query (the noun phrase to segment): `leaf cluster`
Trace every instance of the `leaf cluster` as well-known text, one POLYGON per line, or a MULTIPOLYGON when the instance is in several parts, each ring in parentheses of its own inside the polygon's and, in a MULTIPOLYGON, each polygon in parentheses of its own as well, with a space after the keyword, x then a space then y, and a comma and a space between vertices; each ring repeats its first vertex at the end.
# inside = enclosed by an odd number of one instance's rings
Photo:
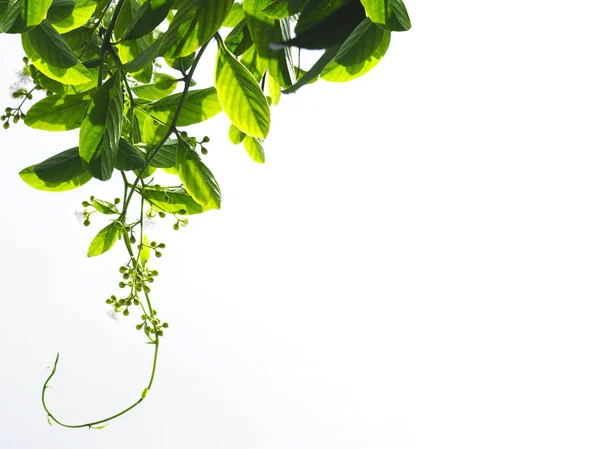
MULTIPOLYGON (((21 121, 30 128, 52 132, 78 130, 78 144, 20 171, 21 179, 35 189, 54 192, 69 191, 94 180, 108 181, 116 178, 123 183, 124 196, 111 202, 92 197, 83 203, 86 227, 95 213, 109 220, 92 241, 87 254, 91 257, 107 252, 121 239, 128 253, 127 264, 122 266, 120 287, 129 289, 129 294, 119 299, 114 295, 107 300, 115 312, 128 316, 130 307, 141 307, 142 324, 138 324, 156 350, 151 378, 139 401, 113 417, 76 426, 64 425, 48 411, 49 421, 70 427, 96 427, 130 410, 145 398, 152 385, 160 336, 168 325, 157 318, 148 294, 156 272, 148 267, 150 256, 161 257, 164 245, 148 241, 143 225, 146 216, 175 217, 174 230, 187 225, 187 217, 221 207, 221 193, 217 180, 203 160, 210 139, 189 136, 186 127, 202 123, 223 112, 231 122, 229 137, 234 145, 242 144, 250 157, 258 163, 265 163, 264 141, 271 129, 271 111, 282 96, 320 79, 332 82, 347 82, 367 73, 379 63, 390 45, 391 32, 411 29, 410 19, 402 0, 125 0, 0 0, 0 33, 19 34, 24 52, 24 74, 34 82, 31 90, 20 88, 12 94, 21 104, 5 109, 4 128, 21 121), (213 85, 197 86, 193 78, 207 46, 213 41, 217 47, 213 85), (313 66, 301 69, 300 56, 304 50, 321 50, 321 55, 313 66), (153 178, 158 169, 175 178, 173 186, 160 186, 153 178), (140 208, 132 219, 132 198, 139 198, 140 208), (38 94, 46 93, 25 111, 24 104, 38 94)), ((43 391, 56 369, 56 363, 43 391)))

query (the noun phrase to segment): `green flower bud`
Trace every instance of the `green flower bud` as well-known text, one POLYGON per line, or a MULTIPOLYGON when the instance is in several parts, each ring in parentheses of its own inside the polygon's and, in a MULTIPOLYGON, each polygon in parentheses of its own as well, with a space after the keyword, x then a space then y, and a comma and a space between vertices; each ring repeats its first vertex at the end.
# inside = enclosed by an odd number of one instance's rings
POLYGON ((162 249, 166 248, 166 244, 162 243, 161 242, 158 246, 158 248, 162 248, 162 249))
POLYGON ((114 295, 110 295, 112 296, 110 297, 113 301, 117 299, 118 298, 114 295))
POLYGON ((105 304, 112 304, 113 302, 113 300, 109 299, 108 298, 105 302, 107 303, 105 304))
POLYGON ((127 272, 127 268, 125 266, 121 266, 119 269, 119 272, 122 274, 127 272))
POLYGON ((136 240, 134 236, 132 235, 131 234, 130 241, 133 245, 134 244, 136 243, 136 240))
POLYGON ((89 219, 85 219, 83 223, 83 225, 87 227, 88 226, 89 226, 91 222, 90 221, 89 219))
POLYGON ((86 207, 90 206, 90 203, 86 201, 83 201, 82 204, 83 207, 86 207))
POLYGON ((123 282, 119 282, 119 287, 121 288, 125 288, 126 284, 123 282))
POLYGON ((178 229, 179 231, 179 224, 178 222, 173 225, 173 229, 177 231, 178 229))
POLYGON ((19 116, 14 116, 13 119, 13 123, 15 123, 15 124, 19 122, 20 118, 19 116))
POLYGON ((114 200, 114 204, 119 204, 121 201, 121 199, 119 198, 115 198, 114 200))
POLYGON ((151 290, 150 287, 146 286, 142 287, 144 288, 145 293, 150 293, 151 290))
POLYGON ((135 326, 136 330, 141 330, 143 326, 140 324, 139 324, 135 326))
POLYGON ((158 245, 157 244, 155 241, 152 241, 150 244, 151 247, 154 248, 158 245))
POLYGON ((210 138, 208 136, 204 136, 202 141, 203 143, 207 143, 210 142, 210 138))
POLYGON ((127 309, 126 309, 123 311, 123 315, 126 316, 130 315, 129 314, 129 310, 127 309))
POLYGON ((164 334, 162 330, 159 330, 157 333, 158 336, 163 336, 164 334))
POLYGON ((141 305, 140 304, 140 301, 136 298, 133 300, 133 304, 137 306, 141 305))
POLYGON ((201 147, 201 154, 205 155, 208 154, 208 150, 204 147, 201 147))
POLYGON ((156 257, 158 258, 162 257, 162 253, 158 251, 156 251, 155 254, 156 257))
POLYGON ((168 329, 169 325, 166 321, 165 323, 163 323, 162 327, 166 329, 167 327, 168 329))
POLYGON ((4 129, 9 129, 10 125, 8 121, 4 123, 3 126, 4 129))
POLYGON ((152 273, 152 276, 158 276, 159 274, 159 272, 155 270, 154 270, 150 273, 152 273))
POLYGON ((122 279, 128 280, 130 277, 129 273, 124 273, 122 277, 124 278, 122 279))
POLYGON ((27 57, 23 57, 22 60, 24 64, 28 64, 29 60, 27 57))
POLYGON ((160 213, 159 211, 159 217, 161 218, 165 218, 166 216, 166 214, 165 213, 161 211, 160 213))

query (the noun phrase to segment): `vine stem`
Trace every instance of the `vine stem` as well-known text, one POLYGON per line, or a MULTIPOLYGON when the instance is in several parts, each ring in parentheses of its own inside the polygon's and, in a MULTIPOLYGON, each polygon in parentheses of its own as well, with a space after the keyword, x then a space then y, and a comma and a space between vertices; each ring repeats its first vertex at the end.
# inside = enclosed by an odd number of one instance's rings
POLYGON ((176 124, 183 107, 187 93, 190 89, 193 74, 200 60, 210 41, 209 39, 201 48, 196 56, 190 69, 184 77, 185 81, 184 89, 180 100, 175 111, 173 119, 165 135, 151 152, 147 158, 145 165, 140 171, 134 182, 131 186, 131 190, 124 204, 123 213, 125 213, 138 184, 143 177, 144 172, 146 171, 150 164, 161 148, 166 142, 172 133, 176 131, 176 124))
MULTIPOLYGON (((140 398, 128 407, 113 415, 103 419, 81 424, 72 425, 63 423, 54 416, 47 407, 45 394, 47 389, 50 388, 49 383, 56 373, 60 356, 58 352, 51 372, 42 387, 42 405, 47 414, 49 421, 51 420, 63 427, 70 428, 87 428, 91 429, 98 425, 105 424, 125 414, 142 403, 153 384, 155 378, 160 338, 157 331, 155 332, 155 339, 151 342, 154 346, 153 363, 149 381, 140 398)), ((197 54, 190 69, 184 78, 185 84, 182 95, 167 133, 147 158, 145 166, 140 171, 133 184, 130 185, 129 195, 124 198, 123 210, 120 219, 126 220, 127 210, 138 185, 142 181, 143 175, 153 159, 172 133, 176 131, 176 125, 192 81, 192 77, 205 50, 209 44, 210 40, 202 46, 197 54)), ((113 17, 109 25, 103 46, 110 45, 110 35, 119 12, 125 0, 120 0, 115 9, 113 17)), ((129 235, 124 233, 125 246, 131 258, 134 257, 129 235)), ((154 318, 154 313, 148 293, 143 289, 150 316, 154 318)), ((143 240, 143 219, 144 205, 142 196, 140 224, 141 232, 140 239, 143 240)), ((127 195, 127 188, 129 184, 124 173, 122 173, 125 186, 125 195, 127 195)), ((155 331, 157 330, 157 325, 153 324, 155 331)))

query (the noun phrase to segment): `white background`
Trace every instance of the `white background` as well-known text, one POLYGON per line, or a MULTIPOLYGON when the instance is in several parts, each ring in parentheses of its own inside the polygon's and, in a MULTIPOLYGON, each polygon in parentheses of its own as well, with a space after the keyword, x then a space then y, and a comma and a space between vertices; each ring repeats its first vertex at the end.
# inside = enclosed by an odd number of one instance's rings
MULTIPOLYGON (((74 423, 100 418, 136 400, 147 379, 152 350, 134 328, 135 317, 110 320, 104 300, 117 291, 118 267, 126 258, 121 248, 95 260, 84 257, 90 240, 103 222, 96 217, 89 229, 78 223, 74 213, 90 194, 112 199, 112 190, 95 181, 72 193, 54 194, 35 191, 18 179, 17 171, 76 144, 77 133, 53 134, 17 127, 1 134, 2 209, 1 213, 0 438, 1 449, 160 448, 260 449, 593 448, 600 447, 600 233, 599 79, 600 7, 595 1, 509 0, 501 2, 428 0, 407 2, 415 27, 408 33, 394 34, 388 55, 368 76, 346 85, 321 83, 304 88, 275 109, 265 166, 254 164, 241 148, 228 143, 224 115, 190 132, 212 138, 205 160, 220 182, 224 194, 223 209, 192 218, 192 226, 175 234, 167 221, 152 230, 155 240, 167 242, 154 291, 154 305, 171 326, 163 341, 155 387, 142 406, 101 431, 72 431, 48 426, 40 401, 41 386, 58 350, 62 360, 48 401, 58 417, 74 423)), ((0 85, 6 89, 2 107, 13 104, 7 92, 23 57, 16 38, 4 35, 0 85)), ((213 63, 207 58, 200 65, 210 79, 213 63)))

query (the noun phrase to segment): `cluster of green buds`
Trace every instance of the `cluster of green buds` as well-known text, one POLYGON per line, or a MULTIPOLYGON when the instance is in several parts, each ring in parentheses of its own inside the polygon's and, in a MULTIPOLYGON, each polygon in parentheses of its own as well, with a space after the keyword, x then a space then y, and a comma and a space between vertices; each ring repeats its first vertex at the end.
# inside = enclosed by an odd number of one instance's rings
MULTIPOLYGON (((173 225, 173 229, 177 231, 182 227, 188 226, 189 222, 188 218, 184 217, 187 213, 186 209, 181 209, 175 213, 169 213, 169 215, 172 215, 176 220, 173 225)), ((157 215, 161 218, 165 218, 167 214, 163 211, 151 208, 146 212, 146 216, 151 219, 156 217, 157 215)), ((163 200, 168 203, 172 203, 173 201, 171 197, 169 197, 168 193, 164 193, 163 200)))
POLYGON ((199 143, 196 138, 188 136, 187 132, 183 131, 181 133, 180 131, 180 136, 187 142, 194 147, 200 145, 200 150, 201 154, 205 155, 208 154, 208 149, 203 145, 210 142, 210 138, 208 136, 204 136, 202 140, 199 143))
MULTIPOLYGON (((4 129, 9 129, 11 120, 15 124, 19 122, 20 120, 25 118, 25 114, 21 112, 20 108, 15 108, 7 107, 4 112, 4 114, 0 116, 0 120, 4 121, 3 126, 4 129)), ((14 92, 13 95, 14 97, 14 92)))
POLYGON ((153 336, 155 335, 160 336, 164 336, 164 329, 166 329, 170 326, 167 322, 163 322, 158 318, 156 316, 156 312, 154 309, 153 312, 154 316, 152 317, 145 314, 141 315, 142 322, 136 325, 136 330, 143 330, 147 336, 151 341, 154 341, 153 336))
MULTIPOLYGON (((144 244, 138 245, 138 249, 142 250, 144 247, 149 249, 150 251, 154 251, 154 255, 158 258, 162 257, 162 252, 159 250, 167 247, 164 243, 158 243, 154 241, 153 241, 148 244, 144 244)), ((154 280, 150 280, 151 283, 154 280)))
MULTIPOLYGON (((97 212, 108 215, 121 214, 117 207, 120 202, 120 198, 115 198, 113 202, 110 202, 95 198, 94 196, 90 196, 89 201, 83 201, 82 206, 84 207, 83 216, 84 220, 83 222, 84 226, 90 226, 90 216, 97 212)), ((128 232, 130 230, 124 229, 128 232)))

